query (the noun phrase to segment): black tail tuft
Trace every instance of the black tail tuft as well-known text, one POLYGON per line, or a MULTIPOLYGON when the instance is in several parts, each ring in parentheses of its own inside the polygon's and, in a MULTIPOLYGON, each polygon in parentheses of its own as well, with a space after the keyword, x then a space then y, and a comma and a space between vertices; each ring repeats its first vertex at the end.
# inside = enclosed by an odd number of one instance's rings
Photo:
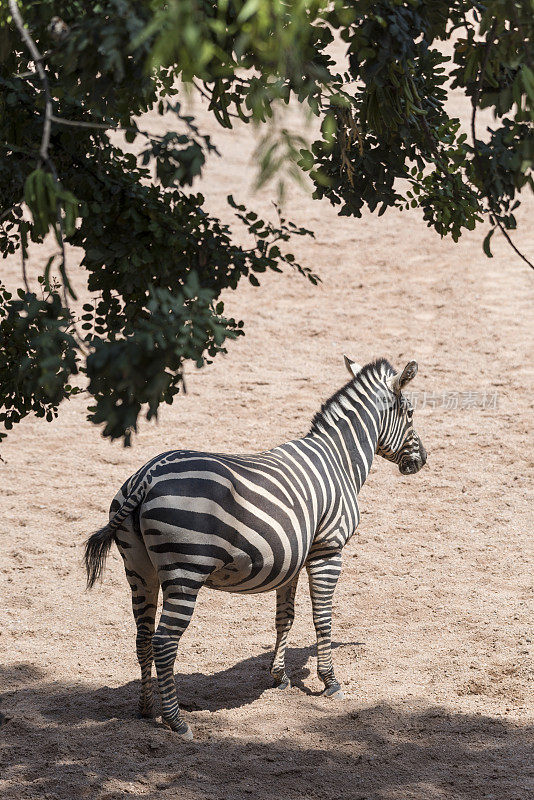
POLYGON ((85 545, 85 554, 84 558, 87 575, 87 588, 91 589, 95 583, 102 575, 105 561, 110 549, 111 545, 115 538, 115 530, 111 529, 108 524, 90 536, 85 545))

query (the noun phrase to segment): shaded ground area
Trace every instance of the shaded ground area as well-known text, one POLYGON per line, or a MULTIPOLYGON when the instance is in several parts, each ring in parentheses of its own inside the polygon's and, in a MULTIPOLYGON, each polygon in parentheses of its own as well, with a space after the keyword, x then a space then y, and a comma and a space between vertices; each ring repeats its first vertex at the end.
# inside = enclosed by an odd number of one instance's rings
MULTIPOLYGON (((196 714, 196 742, 177 745, 174 735, 156 723, 139 722, 131 713, 139 687, 137 680, 116 688, 89 688, 86 684, 43 681, 40 671, 30 667, 14 669, 14 675, 3 677, 23 684, 2 699, 33 712, 4 724, 4 774, 10 785, 4 798, 83 796, 111 798, 132 794, 144 795, 221 798, 255 796, 269 800, 281 797, 296 798, 350 797, 355 799, 436 797, 469 800, 482 797, 512 800, 528 797, 533 785, 532 749, 534 729, 479 714, 455 713, 438 706, 380 703, 348 712, 340 705, 314 699, 313 716, 297 729, 292 719, 276 713, 277 703, 270 702, 275 690, 267 690, 264 655, 210 676, 209 688, 203 675, 178 676, 185 695, 208 697, 203 706, 212 710, 243 708, 263 696, 261 716, 248 710, 246 726, 238 725, 230 714, 216 722, 205 710, 196 714), (246 679, 248 687, 238 689, 237 697, 232 685, 246 679), (313 749, 305 743, 312 737, 313 749), (317 701, 322 712, 317 716, 317 701)), ((312 701, 304 696, 298 699, 305 711, 312 701)), ((293 700, 298 690, 292 689, 293 700)))
MULTIPOLYGON (((319 272, 324 282, 316 289, 294 274, 264 276, 260 290, 245 284, 227 299, 226 313, 245 320, 247 335, 207 369, 188 373, 188 394, 163 410, 158 425, 143 424, 132 450, 109 444, 85 420, 85 398, 80 395, 63 408, 55 425, 28 419, 11 434, 3 448, 0 538, 0 746, 0 793, 3 798, 111 798, 127 796, 265 800, 345 797, 356 800, 526 800, 533 797, 532 552, 534 463, 531 436, 534 405, 532 359, 534 276, 496 234, 491 261, 481 251, 482 228, 456 244, 438 239, 414 212, 351 220, 295 191, 288 200, 288 217, 315 230, 317 239, 293 243, 299 261, 319 272), (149 457, 173 447, 235 452, 258 451, 305 433, 321 402, 344 383, 343 351, 360 363, 385 355, 399 368, 414 357, 420 365, 416 422, 430 456, 426 468, 410 480, 377 458, 361 496, 362 523, 344 555, 344 567, 334 603, 335 670, 347 693, 343 703, 318 696, 310 607, 305 579, 300 584, 288 663, 295 687, 283 693, 269 689, 268 667, 274 639, 274 597, 202 592, 191 625, 181 641, 177 666, 179 693, 197 738, 186 744, 159 726, 134 719, 139 684, 129 592, 117 552, 111 554, 103 586, 85 594, 80 543, 103 522, 116 488, 149 457)), ((254 130, 220 131, 199 105, 199 126, 213 136, 224 157, 211 163, 201 186, 210 210, 231 222, 225 195, 247 200, 254 130)), ((520 216, 516 243, 533 256, 534 236, 526 207, 520 216)), ((3 262, 3 279, 12 286, 19 278, 19 257, 3 262)), ((262 214, 273 214, 268 191, 247 201, 262 214)), ((72 251, 71 270, 83 303, 85 288, 72 251)), ((150 130, 164 130, 165 118, 147 119, 150 130)), ((39 262, 30 261, 29 278, 34 284, 39 262)), ((466 115, 461 100, 452 98, 457 114, 466 115)))

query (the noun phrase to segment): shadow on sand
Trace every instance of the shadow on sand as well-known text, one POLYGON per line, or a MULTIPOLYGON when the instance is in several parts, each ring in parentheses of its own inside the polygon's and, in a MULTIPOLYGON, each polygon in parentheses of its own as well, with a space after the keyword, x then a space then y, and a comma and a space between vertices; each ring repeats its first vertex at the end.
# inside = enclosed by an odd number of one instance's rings
MULTIPOLYGON (((280 703, 275 704, 276 722, 267 722, 265 739, 248 729, 246 720, 229 726, 227 712, 253 702, 271 685, 268 670, 271 655, 266 652, 213 675, 176 675, 185 708, 224 712, 222 717, 200 714, 208 733, 196 742, 184 742, 162 727, 133 717, 140 682, 133 681, 121 687, 92 689, 79 684, 44 683, 41 671, 25 664, 13 670, 0 669, 0 678, 13 689, 0 695, 2 761, 0 765, 0 790, 5 800, 23 797, 79 798, 84 796, 104 800, 132 795, 159 798, 240 800, 252 796, 262 800, 338 797, 354 800, 521 800, 534 797, 534 729, 477 714, 453 713, 439 707, 408 708, 383 704, 355 709, 355 703, 328 705, 323 698, 308 698, 290 735, 280 724, 280 703), (314 703, 323 703, 321 713, 307 712, 314 703), (272 729, 280 732, 273 740, 272 729)), ((288 652, 288 664, 297 687, 302 683, 311 648, 299 648, 288 652)))

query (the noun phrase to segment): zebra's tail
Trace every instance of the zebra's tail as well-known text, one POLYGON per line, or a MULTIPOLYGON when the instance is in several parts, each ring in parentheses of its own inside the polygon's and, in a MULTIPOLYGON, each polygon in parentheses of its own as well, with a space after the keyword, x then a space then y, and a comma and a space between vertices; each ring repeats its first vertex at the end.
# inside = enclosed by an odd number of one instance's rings
POLYGON ((122 523, 137 507, 143 499, 146 486, 144 479, 146 471, 136 476, 133 489, 106 525, 95 532, 86 540, 85 547, 84 560, 87 576, 87 589, 91 589, 97 580, 102 577, 105 561, 115 538, 116 532, 122 523))
POLYGON ((115 537, 115 528, 109 523, 90 536, 85 543, 85 550, 84 559, 87 576, 87 588, 91 589, 97 580, 102 577, 105 561, 115 537))

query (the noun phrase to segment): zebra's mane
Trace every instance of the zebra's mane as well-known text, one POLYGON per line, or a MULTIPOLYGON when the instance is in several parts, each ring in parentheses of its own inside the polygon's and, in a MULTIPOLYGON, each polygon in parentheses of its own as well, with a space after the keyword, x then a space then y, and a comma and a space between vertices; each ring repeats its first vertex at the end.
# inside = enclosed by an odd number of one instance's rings
POLYGON ((382 375, 397 372, 386 358, 378 358, 362 367, 355 378, 349 380, 346 384, 323 403, 320 410, 313 416, 310 432, 315 432, 319 430, 322 424, 326 423, 329 412, 334 411, 344 397, 348 397, 350 388, 354 386, 355 381, 358 382, 361 376, 362 378, 373 372, 377 372, 382 375))

